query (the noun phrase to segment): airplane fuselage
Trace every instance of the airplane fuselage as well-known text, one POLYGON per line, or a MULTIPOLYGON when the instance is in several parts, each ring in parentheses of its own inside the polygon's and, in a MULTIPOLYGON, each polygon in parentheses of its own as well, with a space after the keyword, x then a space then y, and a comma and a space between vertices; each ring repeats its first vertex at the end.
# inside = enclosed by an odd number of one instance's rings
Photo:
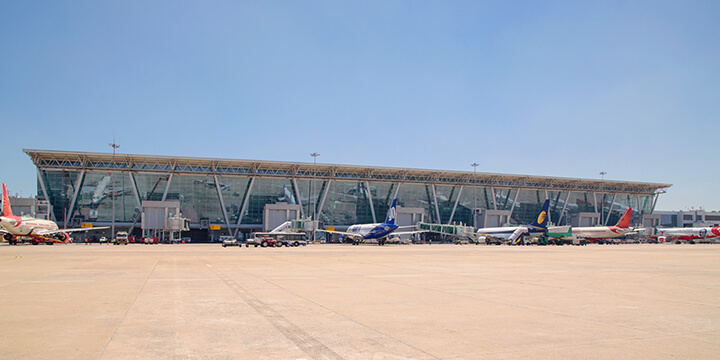
POLYGON ((0 216, 0 225, 9 233, 16 236, 44 235, 44 233, 51 232, 58 230, 58 227, 56 223, 52 221, 27 217, 10 217, 0 216))
MULTIPOLYGON (((70 240, 69 232, 86 231, 89 230, 84 228, 74 229, 64 229, 60 230, 55 222, 49 220, 39 219, 28 216, 16 216, 12 214, 8 193, 5 184, 3 183, 2 203, 3 209, 2 216, 0 216, 0 222, 2 237, 12 245, 17 244, 18 239, 25 239, 30 238, 35 244, 42 243, 52 244, 56 242, 66 242, 70 240)), ((108 227, 102 227, 96 229, 103 229, 108 227)))
POLYGON ((353 225, 348 228, 347 232, 353 235, 362 236, 363 239, 377 239, 382 238, 388 235, 397 229, 399 227, 395 224, 380 223, 382 224, 369 224, 353 225))
POLYGON ((683 228, 675 228, 657 229, 657 237, 664 237, 674 239, 689 240, 720 237, 720 226, 716 226, 714 227, 705 227, 683 228))
POLYGON ((634 230, 631 228, 623 228, 616 226, 600 226, 596 227, 573 227, 572 232, 573 236, 584 239, 590 240, 607 239, 616 237, 624 235, 629 233, 634 230))

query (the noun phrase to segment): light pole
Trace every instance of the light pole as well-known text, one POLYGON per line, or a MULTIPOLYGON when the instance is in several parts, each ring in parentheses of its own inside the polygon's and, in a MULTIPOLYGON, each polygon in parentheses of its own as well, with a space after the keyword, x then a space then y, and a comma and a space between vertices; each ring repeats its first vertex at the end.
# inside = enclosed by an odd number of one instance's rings
MULTIPOLYGON (((115 172, 111 171, 110 176, 110 181, 112 201, 112 205, 111 234, 111 239, 115 239, 115 190, 114 181, 111 175, 115 172)), ((113 142, 107 145, 113 148, 113 171, 115 167, 115 152, 119 145, 115 143, 115 139, 113 139, 113 142)))
MULTIPOLYGON (((311 198, 314 198, 315 190, 315 185, 317 169, 316 164, 316 159, 320 154, 315 152, 310 154, 313 157, 314 161, 314 172, 313 176, 312 187, 311 198)), ((317 213, 317 201, 314 201, 313 212, 313 242, 317 241, 316 240, 316 227, 317 223, 316 219, 317 213)))
POLYGON ((601 217, 600 222, 603 226, 604 224, 604 177, 607 173, 603 171, 599 173, 601 176, 601 217))
POLYGON ((477 207, 477 188, 476 173, 476 169, 479 164, 477 163, 472 163, 471 165, 474 169, 474 207, 472 212, 473 220, 473 227, 477 229, 476 222, 476 214, 475 214, 477 207))

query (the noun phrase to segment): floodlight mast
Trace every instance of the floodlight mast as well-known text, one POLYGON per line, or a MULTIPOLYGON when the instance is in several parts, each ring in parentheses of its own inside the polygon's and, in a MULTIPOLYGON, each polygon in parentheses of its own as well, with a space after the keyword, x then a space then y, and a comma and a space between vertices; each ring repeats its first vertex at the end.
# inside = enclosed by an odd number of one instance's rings
MULTIPOLYGON (((115 239, 115 188, 113 176, 114 171, 111 170, 110 176, 111 196, 112 208, 111 231, 111 239, 115 239)), ((114 170, 116 166, 115 161, 115 155, 116 149, 120 147, 120 145, 116 144, 115 139, 113 139, 113 142, 107 145, 113 148, 113 164, 112 166, 114 170)))
POLYGON ((604 183, 604 177, 607 173, 603 171, 602 170, 599 174, 601 175, 601 217, 600 221, 601 225, 605 225, 604 220, 604 208, 605 204, 604 183))
POLYGON ((473 220, 473 228, 477 228, 476 220, 477 200, 477 184, 476 173, 476 169, 479 164, 474 162, 470 165, 473 167, 474 171, 473 185, 474 191, 474 207, 472 212, 473 220))
MULTIPOLYGON (((312 184, 312 188, 311 199, 315 198, 314 197, 315 191, 315 187, 316 175, 317 171, 316 158, 321 155, 320 154, 315 152, 310 154, 313 157, 314 161, 314 171, 312 184)), ((315 200, 313 206, 313 242, 317 241, 316 240, 317 210, 317 200, 315 200)))

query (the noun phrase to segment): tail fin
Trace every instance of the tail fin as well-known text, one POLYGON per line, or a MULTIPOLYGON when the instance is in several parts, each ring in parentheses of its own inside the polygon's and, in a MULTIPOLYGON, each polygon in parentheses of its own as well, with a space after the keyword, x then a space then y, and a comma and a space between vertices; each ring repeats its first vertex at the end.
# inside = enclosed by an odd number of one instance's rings
POLYGON ((391 206, 388 212, 387 217, 385 221, 386 224, 390 224, 394 225, 395 224, 396 214, 396 207, 397 199, 393 199, 392 205, 391 206))
POLYGON ((537 218, 531 225, 532 226, 538 228, 543 228, 543 229, 547 228, 548 222, 549 200, 550 199, 546 199, 537 218))
POLYGON ((630 226, 630 221, 632 212, 632 208, 628 208, 622 216, 616 225, 616 227, 623 228, 629 228, 630 226))
POLYGON ((3 205, 3 216, 6 217, 14 217, 11 210, 9 199, 5 183, 2 184, 3 189, 2 201, 3 205))

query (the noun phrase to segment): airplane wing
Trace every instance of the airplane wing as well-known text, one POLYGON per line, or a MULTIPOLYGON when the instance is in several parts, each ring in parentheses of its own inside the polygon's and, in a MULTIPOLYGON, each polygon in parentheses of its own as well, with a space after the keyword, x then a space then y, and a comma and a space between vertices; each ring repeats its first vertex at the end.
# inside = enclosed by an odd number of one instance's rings
POLYGON ((362 235, 356 233, 352 233, 339 231, 329 230, 322 229, 318 229, 315 231, 328 233, 332 234, 336 234, 353 237, 358 237, 362 238, 362 235))
POLYGON ((80 228, 64 229, 59 229, 40 233, 40 234, 45 235, 51 235, 59 233, 63 233, 82 232, 96 230, 101 230, 111 228, 106 226, 104 227, 80 228))
POLYGON ((628 234, 645 234, 646 230, 646 228, 634 228, 634 229, 627 233, 628 234))
POLYGON ((492 233, 483 232, 479 232, 474 234, 476 237, 480 237, 481 236, 487 238, 497 239, 502 240, 508 240, 508 237, 500 236, 498 234, 492 233))
POLYGON ((404 235, 413 234, 424 233, 431 232, 428 230, 417 230, 413 231, 395 231, 388 235, 404 235))

